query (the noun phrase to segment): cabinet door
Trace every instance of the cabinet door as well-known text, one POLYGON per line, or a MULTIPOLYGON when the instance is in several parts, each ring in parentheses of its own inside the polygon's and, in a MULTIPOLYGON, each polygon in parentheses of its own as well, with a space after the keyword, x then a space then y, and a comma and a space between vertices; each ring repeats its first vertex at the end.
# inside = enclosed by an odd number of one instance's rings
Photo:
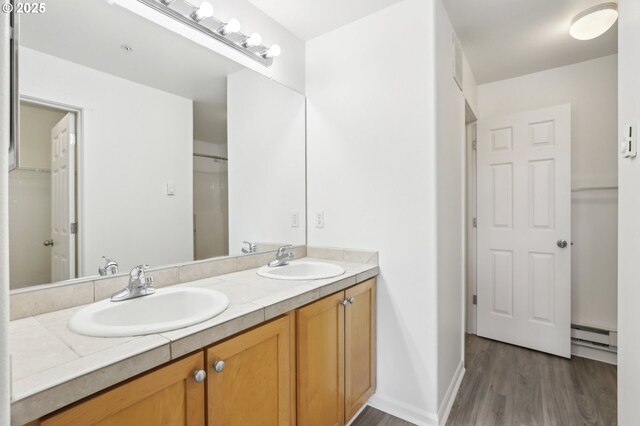
POLYGON ((196 382, 193 375, 197 370, 204 370, 204 356, 202 351, 119 386, 44 419, 41 426, 79 425, 120 426, 145 426, 168 425, 203 426, 205 422, 205 382, 196 382))
POLYGON ((292 369, 290 341, 290 320, 288 316, 268 323, 218 344, 207 350, 208 380, 208 422, 210 426, 259 426, 290 425, 292 397, 291 380, 292 369), (214 370, 214 364, 224 361, 224 368, 219 371, 214 370))
POLYGON ((345 298, 350 302, 345 311, 345 407, 346 423, 350 420, 366 402, 373 393, 375 388, 375 278, 345 290, 345 298))
POLYGON ((344 292, 340 292, 297 310, 296 324, 297 330, 296 342, 297 346, 297 417, 299 426, 331 426, 344 424, 344 307, 342 303, 344 299, 344 292))

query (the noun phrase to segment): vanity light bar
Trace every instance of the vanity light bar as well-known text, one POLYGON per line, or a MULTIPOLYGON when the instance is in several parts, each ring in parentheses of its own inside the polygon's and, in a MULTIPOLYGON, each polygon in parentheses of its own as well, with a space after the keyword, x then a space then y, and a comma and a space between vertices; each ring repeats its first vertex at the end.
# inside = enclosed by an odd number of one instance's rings
POLYGON ((267 47, 262 44, 261 36, 255 33, 248 36, 240 32, 240 24, 235 18, 225 22, 219 20, 213 16, 214 10, 210 3, 204 2, 199 6, 195 6, 184 0, 137 0, 141 3, 153 9, 211 37, 240 52, 252 59, 267 67, 272 65, 274 57, 278 56, 281 50, 278 45, 267 47))

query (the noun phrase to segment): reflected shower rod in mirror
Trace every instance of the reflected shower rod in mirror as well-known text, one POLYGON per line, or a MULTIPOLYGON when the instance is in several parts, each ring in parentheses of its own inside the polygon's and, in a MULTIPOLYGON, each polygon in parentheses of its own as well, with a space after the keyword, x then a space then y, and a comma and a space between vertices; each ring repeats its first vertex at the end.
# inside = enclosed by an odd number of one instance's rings
POLYGON ((280 47, 275 44, 268 48, 262 44, 262 37, 257 32, 248 36, 240 32, 240 22, 234 18, 225 23, 213 17, 214 10, 209 2, 202 2, 199 6, 195 6, 185 0, 137 0, 141 3, 152 8, 157 11, 209 36, 242 53, 252 59, 267 67, 271 66, 274 58, 280 55, 281 51, 280 47))
POLYGON ((202 154, 194 153, 193 156, 195 157, 208 158, 216 160, 224 161, 228 161, 228 158, 226 157, 214 155, 202 154))

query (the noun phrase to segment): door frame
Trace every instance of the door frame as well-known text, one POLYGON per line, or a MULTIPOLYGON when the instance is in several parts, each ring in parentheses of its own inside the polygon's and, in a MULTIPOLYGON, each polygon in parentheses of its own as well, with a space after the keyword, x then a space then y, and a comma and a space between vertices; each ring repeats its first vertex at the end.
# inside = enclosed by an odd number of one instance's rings
POLYGON ((75 124, 76 146, 75 150, 76 172, 76 220, 78 224, 76 235, 76 277, 74 279, 85 276, 84 265, 84 229, 85 223, 84 210, 84 177, 85 173, 84 168, 84 108, 26 95, 19 95, 19 103, 24 102, 30 104, 46 107, 69 113, 75 114, 75 124))
POLYGON ((477 216, 477 120, 466 125, 467 171, 467 192, 466 190, 467 203, 465 229, 467 236, 467 243, 466 248, 467 252, 466 273, 466 296, 465 300, 466 314, 466 333, 473 334, 477 334, 477 306, 474 302, 474 296, 477 296, 477 228, 474 223, 477 216))

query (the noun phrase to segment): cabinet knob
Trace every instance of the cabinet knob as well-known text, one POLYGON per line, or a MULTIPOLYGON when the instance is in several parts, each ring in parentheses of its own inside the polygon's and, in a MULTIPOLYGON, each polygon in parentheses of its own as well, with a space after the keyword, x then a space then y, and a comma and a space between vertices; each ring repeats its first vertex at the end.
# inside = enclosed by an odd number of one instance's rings
POLYGON ((225 366, 225 362, 221 360, 214 362, 213 366, 212 367, 217 373, 221 373, 224 370, 225 366))
POLYGON ((344 307, 346 307, 349 303, 350 302, 346 299, 341 302, 339 303, 344 307))
POLYGON ((350 304, 354 304, 355 302, 355 297, 351 297, 347 299, 350 304))
POLYGON ((193 373, 194 380, 199 383, 203 382, 206 378, 206 371, 202 370, 198 370, 193 373))

